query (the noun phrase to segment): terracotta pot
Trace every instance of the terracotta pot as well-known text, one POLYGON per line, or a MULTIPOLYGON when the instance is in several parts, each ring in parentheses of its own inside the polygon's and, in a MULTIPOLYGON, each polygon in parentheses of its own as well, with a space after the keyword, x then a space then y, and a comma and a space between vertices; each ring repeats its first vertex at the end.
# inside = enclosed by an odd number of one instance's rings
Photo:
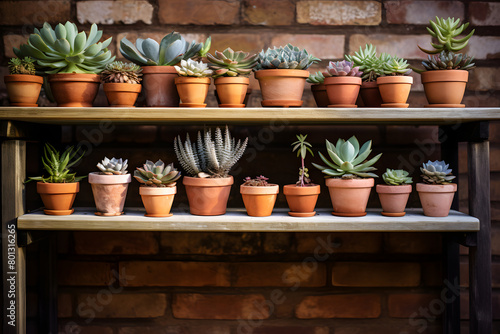
POLYGON ((245 107, 244 102, 249 84, 249 78, 245 77, 221 77, 214 80, 219 101, 219 107, 245 107))
POLYGON ((96 74, 74 73, 59 73, 55 74, 49 75, 48 80, 50 84, 50 88, 58 107, 92 107, 92 104, 98 92, 100 81, 100 76, 96 74))
POLYGON ((360 93, 363 103, 365 107, 380 107, 383 102, 380 93, 377 82, 376 81, 372 81, 370 82, 363 82, 361 86, 360 93))
POLYGON ((366 208, 372 187, 374 186, 374 178, 360 179, 352 179, 326 178, 326 184, 328 187, 334 212, 331 213, 338 216, 354 217, 366 215, 366 208))
MULTIPOLYGON (((243 103, 245 107, 248 105, 248 101, 250 96, 252 92, 252 88, 248 87, 246 93, 243 103)), ((217 89, 214 89, 214 95, 216 98, 217 104, 220 105, 221 103, 221 102, 218 96, 217 89)))
POLYGON ((142 87, 140 84, 120 83, 103 83, 103 89, 106 95, 108 102, 111 107, 133 107, 137 99, 142 87))
POLYGON ((232 185, 234 181, 232 176, 225 178, 198 178, 185 176, 183 179, 183 183, 185 186, 190 208, 190 213, 194 215, 206 215, 210 216, 217 215, 222 215, 226 213, 227 203, 232 185))
POLYGON ((417 183, 416 188, 418 192, 421 203, 423 209, 424 215, 434 217, 444 217, 448 216, 453 200, 455 193, 457 190, 457 184, 435 185, 426 184, 422 183, 417 183))
POLYGON ((394 217, 400 217, 405 215, 405 208, 409 197, 413 187, 409 184, 403 185, 377 185, 376 188, 381 204, 383 210, 382 215, 394 217))
POLYGON ((320 193, 320 185, 314 185, 302 187, 295 184, 291 184, 289 185, 285 185, 283 189, 283 193, 285 194, 288 205, 290 209, 289 215, 296 217, 309 217, 313 216, 317 213, 314 211, 318 197, 320 193))
POLYGON ((328 96, 326 90, 326 86, 323 84, 314 84, 312 85, 311 86, 311 90, 316 103, 317 107, 327 107, 329 103, 328 96))
POLYGON ((421 73, 421 78, 424 88, 425 94, 429 103, 426 107, 465 107, 465 105, 461 104, 465 91, 468 80, 469 72, 465 70, 433 70, 421 73))
POLYGON ((143 66, 142 69, 143 77, 142 84, 147 107, 179 107, 179 97, 174 80, 179 76, 173 66, 143 66))
POLYGON ((357 77, 349 76, 342 76, 340 77, 326 77, 324 81, 328 95, 329 103, 328 107, 339 108, 357 108, 356 101, 362 82, 361 78, 357 77))
POLYGON ((272 184, 268 186, 250 186, 240 185, 240 192, 242 196, 245 207, 249 216, 262 217, 271 215, 276 201, 277 195, 279 192, 279 186, 275 184, 272 184))
POLYGON ((406 103, 411 89, 411 86, 413 82, 413 78, 409 76, 385 76, 377 78, 377 82, 382 100, 383 102, 381 106, 383 107, 400 108, 406 108, 410 105, 406 103))
POLYGON ((201 108, 206 107, 205 100, 207 96, 209 87, 211 80, 210 78, 184 77, 175 77, 175 83, 177 87, 178 93, 182 102, 179 106, 182 107, 192 107, 201 108))
POLYGON ((34 75, 20 74, 13 75, 7 75, 3 78, 6 85, 10 103, 12 106, 29 107, 36 107, 38 106, 37 102, 41 89, 43 82, 43 77, 34 75))
POLYGON ((73 213, 72 205, 79 190, 79 182, 65 183, 51 183, 37 182, 37 191, 40 195, 45 207, 44 212, 49 215, 69 215, 73 213))
POLYGON ((306 79, 308 78, 309 72, 305 70, 285 69, 266 69, 255 71, 255 79, 258 79, 262 95, 262 106, 267 107, 300 107, 303 103, 302 98, 306 79))
POLYGON ((95 203, 97 210, 96 215, 103 216, 117 216, 122 214, 128 188, 128 185, 131 181, 131 174, 119 175, 107 175, 97 172, 89 173, 88 180, 91 185, 95 203))
POLYGON ((176 187, 155 187, 141 186, 139 189, 139 194, 141 195, 142 201, 146 210, 145 216, 150 217, 168 217, 172 216, 171 209, 176 192, 176 187))

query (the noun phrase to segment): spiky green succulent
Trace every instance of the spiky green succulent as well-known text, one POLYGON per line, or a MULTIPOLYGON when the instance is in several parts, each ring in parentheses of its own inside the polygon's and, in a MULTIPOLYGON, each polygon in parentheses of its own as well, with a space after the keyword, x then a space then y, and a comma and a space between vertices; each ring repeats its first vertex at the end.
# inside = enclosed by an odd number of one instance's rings
POLYGON ((316 62, 321 60, 309 54, 305 49, 301 50, 297 47, 294 46, 289 43, 284 47, 274 47, 273 49, 269 48, 265 51, 263 50, 259 53, 256 66, 253 71, 264 69, 306 69, 316 62))
POLYGON ((114 61, 106 66, 105 70, 101 71, 101 81, 105 83, 124 83, 139 84, 142 79, 142 68, 138 65, 128 62, 114 61))
POLYGON ((235 52, 230 48, 226 48, 223 52, 215 51, 214 55, 207 54, 207 57, 210 62, 209 65, 214 72, 214 78, 225 76, 231 77, 242 76, 246 76, 250 74, 252 70, 257 64, 257 54, 251 54, 247 52, 239 51, 235 52))
POLYGON ((181 172, 175 169, 173 163, 166 166, 162 160, 159 160, 155 163, 149 160, 148 159, 141 169, 138 166, 134 172, 134 178, 141 183, 147 186, 156 187, 173 187, 176 185, 176 181, 181 177, 181 172))
POLYGON ((412 181, 412 177, 409 176, 409 172, 408 172, 404 170, 399 170, 387 169, 385 173, 382 174, 382 177, 385 183, 389 185, 397 185, 410 184, 414 181, 412 181))
POLYGON ((443 51, 438 55, 428 55, 428 60, 422 62, 422 64, 426 70, 449 70, 453 69, 458 70, 470 70, 476 67, 473 62, 474 58, 466 55, 467 54, 457 54, 450 52, 443 51))
POLYGON ((203 61, 198 62, 191 59, 181 60, 179 66, 175 65, 174 67, 179 75, 179 76, 194 77, 212 77, 213 71, 209 69, 207 64, 202 62, 203 61))
POLYGON ((332 77, 346 76, 362 77, 363 72, 359 70, 359 67, 355 67, 353 63, 345 60, 341 61, 336 62, 330 61, 328 66, 326 67, 326 71, 322 73, 325 77, 334 76, 332 77))
POLYGON ((355 63, 352 65, 360 68, 358 69, 364 73, 361 77, 363 81, 375 81, 378 77, 382 75, 382 66, 383 62, 380 57, 377 56, 376 51, 376 47, 371 44, 366 44, 364 50, 360 45, 360 49, 353 54, 355 55, 345 55, 346 60, 355 63))
POLYGON ((372 167, 380 158, 382 154, 380 153, 369 161, 365 161, 372 151, 371 148, 372 141, 370 140, 363 144, 361 149, 357 137, 353 136, 346 141, 339 138, 335 146, 326 139, 326 145, 328 156, 330 157, 331 161, 326 158, 321 152, 318 152, 321 159, 327 166, 323 166, 313 163, 313 165, 327 175, 326 177, 340 177, 344 179, 378 177, 377 175, 370 172, 378 169, 372 167))
POLYGON ((394 56, 389 57, 391 58, 387 58, 387 60, 382 63, 382 71, 384 75, 398 76, 409 75, 412 71, 413 70, 409 68, 409 65, 405 59, 394 56))
POLYGON ((443 161, 438 161, 438 160, 431 162, 430 159, 427 163, 423 163, 423 165, 420 169, 422 173, 422 177, 424 182, 430 184, 449 184, 452 180, 456 178, 456 177, 452 175, 452 169, 449 169, 449 164, 447 164, 443 161))
POLYGON ((456 38, 466 30, 470 23, 467 23, 460 25, 460 19, 458 19, 448 17, 447 19, 436 17, 436 22, 430 20, 429 22, 431 27, 427 27, 427 30, 431 36, 437 39, 438 43, 430 43, 434 50, 429 50, 418 46, 420 50, 428 54, 435 54, 443 52, 441 51, 454 52, 458 52, 467 46, 469 40, 473 35, 475 31, 474 28, 467 36, 460 38, 456 38))
POLYGON ((35 61, 33 58, 29 57, 24 57, 23 59, 17 58, 11 58, 8 64, 9 72, 11 75, 18 74, 35 75, 36 71, 35 66, 35 61))
POLYGON ((102 36, 103 32, 99 30, 96 24, 92 24, 88 37, 84 31, 78 33, 77 25, 68 21, 64 25, 60 23, 53 30, 50 24, 46 22, 40 30, 34 28, 34 33, 30 35, 27 44, 22 44, 19 49, 14 48, 14 52, 20 59, 29 56, 36 60, 38 65, 46 74, 65 73, 88 73, 97 74, 101 72, 108 63, 112 62, 115 58, 107 48, 112 41, 111 37, 103 42, 99 42, 102 36))
POLYGON ((127 168, 128 168, 128 159, 122 160, 122 158, 118 159, 115 158, 109 159, 106 156, 101 162, 97 164, 98 169, 103 173, 107 175, 123 175, 128 174, 127 168))
POLYGON ((313 84, 320 84, 324 83, 324 78, 325 78, 321 71, 318 71, 318 72, 310 74, 306 81, 313 84))

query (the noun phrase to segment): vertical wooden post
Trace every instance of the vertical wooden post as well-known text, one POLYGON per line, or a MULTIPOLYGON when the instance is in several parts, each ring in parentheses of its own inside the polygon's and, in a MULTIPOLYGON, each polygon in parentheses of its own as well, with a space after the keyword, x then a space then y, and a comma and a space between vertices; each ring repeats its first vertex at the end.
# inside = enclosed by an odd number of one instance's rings
POLYGON ((38 316, 39 332, 53 334, 58 333, 57 322, 57 278, 56 274, 57 252, 57 232, 53 231, 49 231, 39 243, 39 274, 38 278, 39 282, 38 293, 38 316))

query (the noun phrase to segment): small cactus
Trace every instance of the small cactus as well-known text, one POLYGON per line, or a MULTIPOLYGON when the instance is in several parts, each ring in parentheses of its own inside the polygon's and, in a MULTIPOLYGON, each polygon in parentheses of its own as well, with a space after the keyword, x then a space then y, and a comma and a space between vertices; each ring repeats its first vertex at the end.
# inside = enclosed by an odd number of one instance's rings
POLYGON ((409 174, 407 171, 403 170, 397 170, 387 169, 385 173, 382 176, 382 177, 384 181, 387 185, 397 185, 410 184, 414 181, 412 181, 412 177, 408 176, 409 174))
POLYGON ((16 74, 20 74, 35 75, 35 61, 33 58, 29 57, 25 57, 23 58, 11 58, 8 64, 9 72, 12 75, 16 74))
POLYGON ((101 162, 97 164, 98 169, 103 173, 107 175, 124 175, 128 173, 127 169, 128 167, 128 161, 126 158, 124 161, 120 158, 121 159, 115 159, 117 158, 108 159, 106 156, 101 162))
POLYGON ((437 161, 431 162, 430 159, 427 163, 423 163, 423 165, 420 169, 422 173, 422 177, 424 182, 430 184, 449 184, 452 180, 456 178, 456 177, 452 175, 452 169, 449 169, 449 164, 447 164, 443 161, 437 161))

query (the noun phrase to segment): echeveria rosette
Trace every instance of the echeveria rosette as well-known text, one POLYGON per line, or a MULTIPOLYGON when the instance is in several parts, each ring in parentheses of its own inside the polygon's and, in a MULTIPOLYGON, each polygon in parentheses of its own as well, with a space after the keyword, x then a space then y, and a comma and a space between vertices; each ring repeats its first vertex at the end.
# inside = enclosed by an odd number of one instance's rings
POLYGON ((359 67, 355 66, 353 62, 348 61, 344 60, 335 62, 331 61, 327 67, 325 72, 323 72, 324 77, 334 77, 345 76, 362 77, 363 72, 359 70, 359 67))
POLYGON ((215 51, 214 55, 208 54, 207 55, 208 60, 210 61, 209 66, 214 72, 213 78, 215 78, 224 76, 229 77, 245 76, 249 75, 257 64, 258 54, 251 54, 247 52, 239 51, 234 51, 230 48, 226 48, 223 52, 215 51))
POLYGON ((123 175, 128 174, 127 167, 128 169, 128 159, 123 160, 122 158, 118 159, 114 158, 110 159, 106 157, 101 161, 101 162, 97 164, 98 169, 103 173, 107 175, 123 175))
POLYGON ((423 163, 423 165, 420 169, 422 173, 422 177, 424 182, 428 184, 449 184, 452 180, 456 178, 456 177, 452 175, 452 169, 449 168, 449 164, 446 164, 445 161, 438 161, 438 160, 431 162, 430 159, 427 163, 423 163))
POLYGON ((470 70, 476 67, 474 62, 473 64, 474 57, 468 56, 465 54, 457 54, 450 52, 443 51, 437 55, 428 55, 428 59, 422 62, 422 64, 426 70, 470 70))
POLYGON ((388 55, 386 59, 382 64, 382 72, 384 75, 397 76, 411 75, 412 69, 409 68, 409 65, 405 59, 397 57, 389 56, 388 55))
POLYGON ((284 47, 273 47, 273 49, 269 48, 266 51, 262 50, 258 55, 256 67, 255 65, 254 71, 265 69, 290 69, 305 70, 315 63, 322 60, 309 54, 305 49, 301 50, 298 47, 294 46, 289 43, 284 47))
POLYGON ((383 175, 382 173, 382 178, 387 185, 393 185, 397 186, 398 185, 410 184, 414 181, 412 181, 412 177, 409 176, 409 172, 408 172, 404 170, 399 170, 387 169, 385 173, 383 175))
POLYGON ((191 59, 181 60, 180 66, 174 66, 179 76, 190 77, 211 77, 214 72, 210 69, 209 69, 207 64, 202 62, 203 61, 198 62, 191 59))
POLYGON ((154 163, 148 159, 141 169, 139 166, 134 172, 134 178, 142 184, 147 186, 158 187, 172 187, 176 185, 176 181, 181 177, 181 172, 175 169, 173 163, 165 165, 161 159, 154 163))

